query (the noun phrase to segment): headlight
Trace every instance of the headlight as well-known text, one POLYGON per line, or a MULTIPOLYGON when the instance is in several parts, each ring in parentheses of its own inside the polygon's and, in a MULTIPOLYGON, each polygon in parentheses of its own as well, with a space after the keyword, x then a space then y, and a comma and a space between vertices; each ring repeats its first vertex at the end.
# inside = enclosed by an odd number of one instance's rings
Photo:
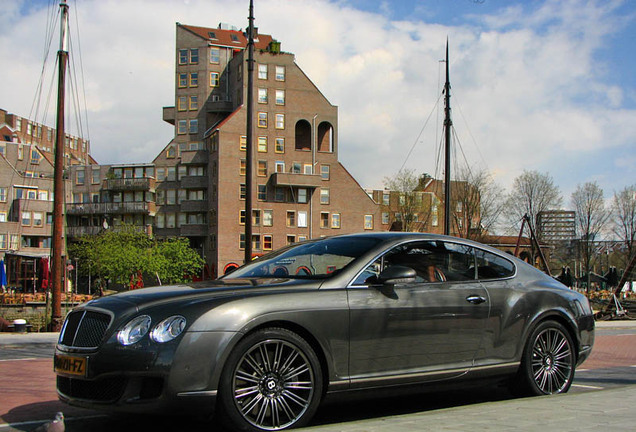
POLYGON ((172 316, 162 321, 154 327, 150 335, 151 339, 157 342, 162 343, 172 340, 179 336, 184 330, 186 323, 186 319, 182 316, 172 316))
POLYGON ((151 323, 151 318, 147 315, 144 315, 137 317, 130 321, 118 332, 117 337, 120 344, 127 346, 136 343, 148 333, 151 323))

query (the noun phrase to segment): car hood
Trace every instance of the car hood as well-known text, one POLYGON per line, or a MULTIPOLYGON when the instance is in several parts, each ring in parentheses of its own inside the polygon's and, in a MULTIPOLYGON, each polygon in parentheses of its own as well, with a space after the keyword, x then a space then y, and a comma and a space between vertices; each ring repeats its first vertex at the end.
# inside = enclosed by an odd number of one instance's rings
POLYGON ((251 278, 249 279, 225 279, 187 284, 162 286, 138 289, 111 295, 92 300, 84 306, 112 310, 121 309, 126 303, 129 307, 134 306, 139 309, 164 303, 204 301, 230 297, 234 298, 238 297, 258 295, 275 291, 288 291, 318 289, 321 281, 280 278, 251 278))

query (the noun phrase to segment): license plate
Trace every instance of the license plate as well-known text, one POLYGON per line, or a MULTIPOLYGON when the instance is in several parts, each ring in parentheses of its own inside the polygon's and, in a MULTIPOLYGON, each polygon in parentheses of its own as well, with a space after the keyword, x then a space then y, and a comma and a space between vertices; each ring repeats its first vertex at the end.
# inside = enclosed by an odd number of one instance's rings
POLYGON ((54 358, 54 372, 61 374, 71 375, 76 376, 86 377, 87 365, 88 359, 85 357, 79 357, 56 354, 54 358))

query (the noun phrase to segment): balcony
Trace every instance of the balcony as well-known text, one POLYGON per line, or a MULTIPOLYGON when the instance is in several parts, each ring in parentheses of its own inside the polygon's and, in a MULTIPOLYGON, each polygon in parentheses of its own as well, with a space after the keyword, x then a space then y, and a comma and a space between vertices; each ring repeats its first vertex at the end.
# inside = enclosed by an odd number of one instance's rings
POLYGON ((199 225, 195 224, 190 225, 181 225, 180 230, 180 236, 188 236, 192 237, 197 236, 201 237, 202 236, 207 236, 209 232, 208 224, 201 224, 199 225))
POLYGON ((100 226, 66 226, 66 235, 69 237, 78 237, 90 235, 91 236, 98 235, 104 228, 100 226))
POLYGON ((117 178, 115 179, 106 179, 103 183, 103 188, 107 190, 116 191, 155 191, 156 182, 154 178, 117 178))
POLYGON ((181 187, 185 189, 207 189, 208 185, 208 176, 185 176, 181 178, 181 187))
POLYGON ((271 178, 273 186, 278 186, 316 188, 320 186, 322 181, 321 176, 316 174, 308 175, 310 174, 292 173, 286 173, 279 172, 272 174, 271 178))
POLYGON ((92 215, 96 214, 100 215, 109 214, 144 214, 154 216, 156 212, 156 204, 153 202, 125 202, 123 203, 93 203, 71 204, 66 204, 66 214, 71 215, 92 215))
POLYGON ((184 150, 180 152, 181 162, 183 164, 207 164, 209 159, 208 152, 207 150, 184 150))
POLYGON ((176 115, 175 107, 163 107, 163 120, 168 123, 175 125, 175 121, 176 115))
POLYGON ((207 212, 208 208, 208 200, 183 200, 180 204, 180 212, 207 212))

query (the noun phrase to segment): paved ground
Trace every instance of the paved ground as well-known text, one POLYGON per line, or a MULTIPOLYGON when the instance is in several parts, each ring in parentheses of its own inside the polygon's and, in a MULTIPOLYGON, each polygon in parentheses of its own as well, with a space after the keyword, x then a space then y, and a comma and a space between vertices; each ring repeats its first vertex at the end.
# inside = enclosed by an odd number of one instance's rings
MULTIPOLYGON (((476 402, 462 393, 405 398, 397 402, 411 405, 402 410, 381 410, 382 400, 372 400, 356 404, 326 407, 319 412, 313 426, 303 429, 309 431, 326 432, 443 431, 507 430, 532 431, 571 431, 609 429, 616 431, 636 431, 636 385, 625 385, 624 380, 617 386, 601 391, 585 384, 586 371, 601 369, 608 371, 608 382, 612 381, 611 370, 636 371, 636 321, 623 322, 600 322, 598 327, 603 329, 603 337, 597 338, 592 356, 577 371, 576 385, 586 389, 580 392, 575 388, 568 394, 549 397, 515 399, 495 393, 476 402)), ((145 430, 150 422, 147 418, 124 419, 64 405, 58 401, 54 386, 55 378, 52 370, 51 349, 56 339, 56 334, 0 334, 0 349, 3 355, 0 365, 0 432, 33 430, 45 419, 52 419, 56 411, 63 411, 67 419, 67 431, 145 430)), ((210 430, 210 425, 152 419, 154 430, 210 430)), ((220 430, 212 425, 211 430, 220 430)))

